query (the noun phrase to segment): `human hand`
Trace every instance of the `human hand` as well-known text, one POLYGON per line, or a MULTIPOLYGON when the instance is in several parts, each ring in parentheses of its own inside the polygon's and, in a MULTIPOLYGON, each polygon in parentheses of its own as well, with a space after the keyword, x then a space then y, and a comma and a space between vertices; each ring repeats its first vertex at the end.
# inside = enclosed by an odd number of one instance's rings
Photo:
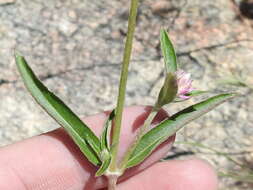
MULTIPOLYGON (((103 177, 93 178, 97 169, 88 162, 68 135, 61 129, 57 130, 31 138, 15 144, 4 147, 0 149, 0 189, 7 190, 86 190, 101 189, 106 187, 106 181, 103 177)), ((122 177, 118 186, 118 190, 145 190, 217 190, 217 178, 215 173, 211 167, 205 161, 194 159, 182 161, 175 160, 155 163, 166 154, 174 141, 175 137, 173 136, 164 143, 148 158, 143 163, 136 167, 131 168, 122 177)), ((145 118, 150 110, 148 107, 134 106, 125 109, 123 115, 123 121, 120 146, 121 148, 118 155, 122 156, 127 147, 133 139, 138 127, 144 122, 145 118)), ((84 119, 85 123, 94 130, 97 135, 99 135, 107 115, 106 113, 101 113, 84 119)), ((155 119, 155 122, 159 122, 168 116, 164 111, 160 111, 158 115, 155 119)))

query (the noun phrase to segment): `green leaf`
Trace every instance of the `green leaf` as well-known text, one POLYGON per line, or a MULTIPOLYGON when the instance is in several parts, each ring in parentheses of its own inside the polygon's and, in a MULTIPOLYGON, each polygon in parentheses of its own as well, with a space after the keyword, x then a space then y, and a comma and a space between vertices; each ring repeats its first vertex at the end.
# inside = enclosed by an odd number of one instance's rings
POLYGON ((160 91, 156 105, 156 107, 160 108, 165 105, 173 101, 175 98, 176 97, 178 88, 177 84, 177 80, 176 75, 170 72, 168 73, 167 74, 164 83, 164 84, 160 91))
POLYGON ((104 174, 108 168, 111 162, 111 155, 110 151, 111 147, 111 135, 112 123, 115 116, 115 110, 112 110, 109 116, 104 125, 104 127, 100 140, 101 151, 102 150, 100 154, 100 159, 102 160, 102 164, 99 169, 96 173, 95 176, 100 176, 104 174))
POLYGON ((101 157, 103 161, 102 160, 102 164, 99 169, 96 173, 95 176, 98 176, 96 177, 103 175, 105 173, 109 166, 111 162, 111 155, 107 149, 104 149, 101 153, 101 157))
POLYGON ((131 156, 127 164, 127 168, 132 167, 138 164, 144 160, 156 147, 165 141, 171 136, 176 133, 176 132, 187 124, 196 119, 215 108, 215 107, 228 100, 236 96, 236 94, 223 94, 212 97, 206 100, 191 106, 173 115, 173 116, 159 124, 159 125, 152 129, 143 136, 136 147, 131 156))
MULTIPOLYGON (((186 95, 186 96, 193 97, 194 97, 208 93, 209 91, 194 90, 193 91, 187 94, 186 95)), ((174 98, 176 99, 172 102, 176 102, 175 103, 187 101, 188 99, 185 100, 180 98, 174 98)))
POLYGON ((209 91, 195 90, 192 91, 185 95, 188 96, 193 97, 201 95, 209 92, 209 91))
POLYGON ((225 173, 223 172, 218 172, 218 175, 222 177, 233 178, 233 179, 241 182, 248 183, 252 184, 253 182, 253 176, 252 172, 244 171, 244 173, 242 169, 241 171, 237 172, 239 171, 235 172, 235 171, 225 173))
POLYGON ((240 76, 237 75, 239 74, 233 74, 232 72, 231 76, 228 76, 216 81, 218 84, 219 85, 230 85, 240 87, 245 87, 251 89, 249 90, 253 90, 253 85, 248 83, 247 81, 246 83, 246 80, 240 76))
POLYGON ((172 44, 166 31, 162 29, 160 33, 160 38, 161 48, 163 53, 164 59, 165 64, 166 76, 163 86, 160 91, 159 94, 155 107, 158 111, 161 107, 173 101, 176 97, 178 88, 177 83, 177 75, 176 77, 175 73, 177 70, 177 61, 175 51, 172 44))
POLYGON ((173 72, 173 73, 177 71, 177 59, 176 55, 175 50, 167 32, 163 29, 160 32, 160 40, 162 52, 164 57, 166 72, 173 72))
POLYGON ((40 106, 46 110, 48 114, 56 120, 60 125, 64 127, 64 128, 87 158, 91 162, 95 165, 100 165, 101 161, 99 160, 100 148, 100 142, 99 140, 87 125, 84 124, 60 99, 51 92, 40 82, 26 62, 24 58, 16 53, 16 63, 19 71, 25 84, 28 90, 40 106))
POLYGON ((115 116, 115 110, 112 110, 112 111, 109 116, 106 122, 105 123, 104 127, 100 140, 101 146, 101 150, 107 149, 109 152, 110 148, 110 139, 112 124, 112 122, 115 116))

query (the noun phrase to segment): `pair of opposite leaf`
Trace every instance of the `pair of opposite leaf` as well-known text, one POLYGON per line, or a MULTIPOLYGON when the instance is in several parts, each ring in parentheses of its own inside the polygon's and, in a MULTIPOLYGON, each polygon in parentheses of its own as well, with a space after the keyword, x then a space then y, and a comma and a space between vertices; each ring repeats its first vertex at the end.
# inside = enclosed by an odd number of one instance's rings
MULTIPOLYGON (((105 123, 101 137, 99 139, 87 125, 83 123, 78 116, 73 113, 62 101, 45 87, 35 75, 22 56, 16 54, 16 63, 25 85, 30 93, 41 107, 62 126, 71 137, 89 161, 94 165, 100 167, 95 175, 98 176, 103 175, 109 167, 111 159, 110 148, 110 142, 112 122, 114 117, 114 111, 112 111, 105 123)), ((184 126, 194 119, 196 119, 214 108, 220 104, 234 97, 234 93, 230 93, 226 94, 221 94, 210 98, 197 104, 191 106, 173 115, 159 124, 154 128, 148 131, 143 135, 130 156, 125 169, 135 166, 142 162, 147 157, 151 154, 153 150, 184 126)), ((164 57, 166 75, 164 84, 160 92, 155 105, 159 110, 164 105, 170 103, 177 97, 180 86, 178 86, 176 53, 166 31, 161 29, 160 41, 161 39, 161 47, 164 57)), ((185 95, 192 96, 189 91, 185 95)))

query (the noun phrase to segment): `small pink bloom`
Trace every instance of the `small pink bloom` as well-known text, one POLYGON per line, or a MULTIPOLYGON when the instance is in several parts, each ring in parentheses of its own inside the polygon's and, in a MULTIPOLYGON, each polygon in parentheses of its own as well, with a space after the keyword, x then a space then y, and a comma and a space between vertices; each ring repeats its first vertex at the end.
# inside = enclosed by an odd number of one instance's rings
POLYGON ((182 99, 185 100, 190 98, 191 97, 186 95, 192 91, 195 90, 192 86, 191 74, 189 73, 187 73, 182 70, 178 70, 176 73, 177 78, 178 90, 177 96, 182 99))

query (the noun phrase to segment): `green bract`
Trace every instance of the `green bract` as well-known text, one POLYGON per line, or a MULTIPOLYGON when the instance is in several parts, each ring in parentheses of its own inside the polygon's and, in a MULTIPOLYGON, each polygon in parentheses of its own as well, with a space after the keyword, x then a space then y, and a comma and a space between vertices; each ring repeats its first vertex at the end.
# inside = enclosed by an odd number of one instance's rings
POLYGON ((164 58, 165 65, 166 71, 166 73, 170 72, 174 72, 173 73, 177 71, 177 59, 175 50, 172 43, 166 30, 162 29, 160 33, 160 39, 161 47, 164 58))
POLYGON ((157 102, 155 106, 159 108, 160 108, 165 105, 168 104, 174 100, 177 94, 177 88, 178 90, 177 81, 176 75, 170 72, 168 73, 167 73, 163 86, 160 91, 157 102))
POLYGON ((165 71, 165 80, 163 85, 159 93, 159 94, 155 107, 159 109, 163 106, 170 103, 171 102, 176 98, 178 88, 176 72, 177 70, 177 60, 175 50, 169 38, 168 34, 163 28, 160 32, 160 41, 162 52, 164 57, 165 71))
POLYGON ((111 128, 113 124, 113 120, 115 116, 115 110, 113 110, 110 114, 106 122, 105 122, 102 134, 100 138, 100 142, 101 152, 100 157, 102 161, 102 164, 98 171, 96 172, 96 176, 100 176, 104 174, 108 168, 110 164, 111 160, 111 155, 110 151, 111 147, 111 128))

